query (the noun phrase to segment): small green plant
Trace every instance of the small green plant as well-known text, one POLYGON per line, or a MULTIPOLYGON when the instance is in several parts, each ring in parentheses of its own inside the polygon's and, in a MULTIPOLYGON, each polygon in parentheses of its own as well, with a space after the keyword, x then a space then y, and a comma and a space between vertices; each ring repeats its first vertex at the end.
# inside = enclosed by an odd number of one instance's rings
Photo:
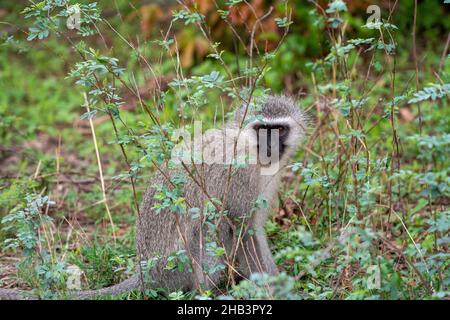
POLYGON ((49 235, 48 235, 51 219, 48 215, 42 213, 42 210, 53 204, 47 196, 33 195, 27 195, 25 207, 21 209, 17 208, 3 218, 1 222, 4 225, 3 230, 14 235, 14 237, 5 240, 5 250, 20 250, 23 256, 19 266, 20 269, 27 281, 34 289, 39 296, 46 298, 56 297, 57 291, 64 287, 65 279, 65 263, 61 261, 55 261, 55 257, 51 248, 46 248, 49 235))

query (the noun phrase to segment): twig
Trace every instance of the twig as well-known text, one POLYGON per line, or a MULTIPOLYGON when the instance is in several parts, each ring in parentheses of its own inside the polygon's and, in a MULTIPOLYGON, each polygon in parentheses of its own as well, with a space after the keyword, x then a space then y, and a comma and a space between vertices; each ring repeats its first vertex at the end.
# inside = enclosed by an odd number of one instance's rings
MULTIPOLYGON (((101 185, 102 193, 103 198, 101 202, 103 202, 108 215, 109 220, 110 220, 114 242, 116 242, 116 238, 115 227, 112 217, 107 201, 106 191, 103 174, 102 166, 99 152, 97 142, 94 125, 91 117, 89 117, 89 121, 92 134, 93 141, 95 149, 97 161, 99 172, 100 181, 101 185)), ((83 93, 83 94, 85 101, 85 105, 87 109, 88 112, 90 112, 90 108, 88 99, 86 93, 83 93)))
MULTIPOLYGON (((419 81, 419 69, 417 56, 416 35, 416 31, 417 9, 417 0, 414 0, 414 10, 413 29, 412 33, 413 43, 413 58, 415 66, 415 70, 416 90, 418 91, 420 86, 419 81)), ((419 128, 419 134, 423 133, 422 132, 422 122, 421 107, 419 102, 418 106, 419 128)))
POLYGON ((450 31, 447 37, 447 40, 442 54, 439 66, 439 73, 441 73, 443 68, 444 63, 446 59, 448 50, 449 49, 450 41, 450 31))

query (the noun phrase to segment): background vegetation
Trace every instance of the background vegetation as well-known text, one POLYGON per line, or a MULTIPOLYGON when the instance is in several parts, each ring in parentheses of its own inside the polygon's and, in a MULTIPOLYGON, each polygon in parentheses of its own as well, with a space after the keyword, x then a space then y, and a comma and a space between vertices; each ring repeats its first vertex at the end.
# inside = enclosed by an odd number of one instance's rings
MULTIPOLYGON (((212 127, 238 105, 238 97, 258 96, 266 92, 292 94, 311 117, 310 133, 283 181, 279 197, 280 207, 266 227, 278 266, 286 272, 276 279, 257 277, 223 292, 236 298, 266 297, 264 283, 277 283, 276 298, 327 299, 416 299, 449 298, 449 259, 449 161, 450 25, 448 1, 279 1, 275 0, 187 1, 186 7, 174 1, 99 0, 96 7, 89 1, 70 1, 81 4, 83 24, 79 31, 64 27, 69 14, 65 0, 47 0, 35 5, 28 1, 0 1, 0 217, 2 221, 0 235, 0 288, 31 288, 44 299, 64 296, 68 265, 78 265, 83 271, 83 288, 99 288, 119 282, 135 271, 134 225, 137 206, 156 163, 164 162, 164 136, 155 126, 155 116, 166 132, 199 118, 212 127), (379 5, 382 21, 369 21, 368 5, 379 5)), ((171 299, 218 296, 213 292, 194 293, 174 292, 161 296, 159 289, 142 294, 134 292, 121 298, 171 299)))

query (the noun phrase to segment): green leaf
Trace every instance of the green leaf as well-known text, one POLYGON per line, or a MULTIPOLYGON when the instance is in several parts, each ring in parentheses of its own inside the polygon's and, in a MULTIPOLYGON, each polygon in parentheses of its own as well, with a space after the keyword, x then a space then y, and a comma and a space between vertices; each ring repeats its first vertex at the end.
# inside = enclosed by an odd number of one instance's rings
POLYGON ((333 0, 335 1, 331 2, 326 10, 326 13, 331 13, 342 12, 347 11, 347 7, 344 1, 340 0, 333 0))

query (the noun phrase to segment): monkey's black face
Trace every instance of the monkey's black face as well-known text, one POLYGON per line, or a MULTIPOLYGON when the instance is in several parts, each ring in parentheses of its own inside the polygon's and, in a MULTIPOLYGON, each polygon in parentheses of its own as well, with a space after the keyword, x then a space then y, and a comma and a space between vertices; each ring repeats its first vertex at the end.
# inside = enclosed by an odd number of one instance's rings
POLYGON ((286 150, 287 146, 287 141, 290 131, 290 127, 285 124, 267 124, 261 123, 253 125, 253 129, 256 131, 257 139, 258 157, 271 158, 276 157, 278 160, 282 158, 286 150))

